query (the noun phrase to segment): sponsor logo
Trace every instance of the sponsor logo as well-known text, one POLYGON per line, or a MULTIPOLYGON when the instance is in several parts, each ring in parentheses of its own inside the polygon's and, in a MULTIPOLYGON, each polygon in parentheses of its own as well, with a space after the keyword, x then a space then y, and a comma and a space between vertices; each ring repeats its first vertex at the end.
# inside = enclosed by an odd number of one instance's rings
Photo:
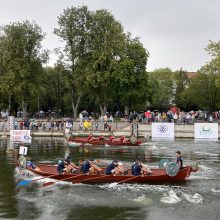
POLYGON ((213 132, 211 128, 212 127, 210 127, 206 125, 202 126, 200 133, 200 135, 205 137, 210 136, 214 133, 213 132))
POLYGON ((158 126, 157 129, 159 133, 165 133, 169 130, 168 129, 167 125, 162 124, 158 126))

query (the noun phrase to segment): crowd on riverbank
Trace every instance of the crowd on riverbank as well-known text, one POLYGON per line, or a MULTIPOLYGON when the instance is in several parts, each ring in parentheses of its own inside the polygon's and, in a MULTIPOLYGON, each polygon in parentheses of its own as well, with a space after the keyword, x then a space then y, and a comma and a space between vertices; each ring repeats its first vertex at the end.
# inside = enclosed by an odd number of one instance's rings
MULTIPOLYGON (((184 111, 174 112, 170 110, 166 112, 155 111, 145 110, 147 111, 137 113, 136 111, 132 112, 128 115, 126 115, 122 118, 114 118, 111 114, 100 115, 97 119, 88 114, 84 115, 81 113, 79 114, 79 118, 76 120, 64 118, 56 119, 53 118, 49 119, 44 119, 40 118, 36 119, 29 119, 15 118, 14 123, 14 129, 20 130, 27 129, 33 131, 63 131, 67 128, 71 130, 84 131, 109 131, 114 130, 123 126, 129 123, 134 123, 149 124, 153 122, 172 122, 182 124, 192 124, 196 122, 219 122, 220 118, 220 111, 211 112, 198 110, 200 111, 182 112, 184 111)), ((9 125, 6 118, 0 118, 0 131, 9 131, 9 125)))
POLYGON ((220 118, 220 111, 211 112, 199 110, 200 111, 192 111, 188 112, 180 111, 175 109, 173 110, 171 109, 166 112, 164 111, 154 111, 146 110, 145 112, 139 113, 138 114, 134 112, 134 113, 131 112, 128 118, 131 121, 138 119, 139 122, 143 123, 160 122, 165 122, 184 123, 191 124, 189 123, 202 122, 219 122, 220 118))

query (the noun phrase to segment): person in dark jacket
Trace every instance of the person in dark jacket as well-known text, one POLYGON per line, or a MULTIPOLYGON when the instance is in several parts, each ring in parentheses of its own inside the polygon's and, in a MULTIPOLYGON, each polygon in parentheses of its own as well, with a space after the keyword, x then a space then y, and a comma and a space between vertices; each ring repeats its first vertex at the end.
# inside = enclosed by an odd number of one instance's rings
POLYGON ((121 175, 126 173, 126 171, 120 164, 119 166, 118 160, 113 160, 112 163, 107 166, 105 173, 107 175, 112 175, 116 176, 117 175, 121 175))
POLYGON ((136 160, 132 166, 132 175, 137 176, 141 175, 142 176, 149 175, 153 172, 147 167, 145 167, 140 159, 136 159, 136 160))
POLYGON ((101 172, 103 170, 95 164, 93 160, 94 159, 88 159, 90 160, 85 161, 81 167, 81 170, 80 171, 85 174, 96 174, 101 172))
POLYGON ((181 152, 180 151, 176 151, 177 162, 176 162, 181 170, 182 166, 183 168, 183 160, 181 154, 181 152))

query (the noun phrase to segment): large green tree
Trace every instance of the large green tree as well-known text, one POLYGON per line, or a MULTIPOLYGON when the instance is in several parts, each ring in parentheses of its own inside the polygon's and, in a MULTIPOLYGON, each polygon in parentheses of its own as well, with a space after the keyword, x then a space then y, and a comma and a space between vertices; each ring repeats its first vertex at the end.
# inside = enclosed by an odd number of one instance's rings
POLYGON ((181 69, 179 70, 174 72, 173 76, 174 84, 174 102, 180 109, 184 109, 186 105, 185 100, 184 100, 182 95, 185 90, 189 84, 190 83, 190 79, 187 76, 187 72, 181 69))
POLYGON ((46 62, 47 58, 47 54, 46 51, 42 51, 41 43, 44 37, 44 35, 40 27, 36 23, 27 21, 21 22, 16 22, 6 25, 1 28, 0 39, 0 43, 1 59, 3 70, 1 67, 1 75, 0 86, 3 91, 8 94, 9 100, 9 104, 12 96, 14 96, 21 105, 23 112, 23 116, 26 117, 27 110, 28 104, 31 98, 37 94, 40 88, 39 79, 41 75, 42 71, 42 63, 46 62))
POLYGON ((156 69, 155 71, 148 73, 149 79, 149 90, 150 96, 149 100, 151 104, 151 107, 157 109, 167 109, 172 102, 174 101, 175 87, 175 83, 173 79, 174 74, 171 69, 167 68, 159 68, 161 69, 156 69))
POLYGON ((143 46, 139 39, 137 38, 132 39, 129 33, 126 38, 126 43, 123 56, 121 58, 118 67, 115 72, 115 77, 114 81, 115 89, 117 97, 120 102, 125 108, 125 114, 128 115, 129 113, 129 106, 134 108, 138 101, 139 102, 143 103, 143 107, 145 105, 145 101, 147 98, 147 80, 146 67, 147 61, 149 54, 143 46))
POLYGON ((204 110, 208 110, 213 111, 220 107, 220 91, 217 87, 215 83, 217 78, 217 76, 211 72, 205 67, 203 67, 200 71, 197 76, 192 79, 187 89, 183 92, 182 97, 185 101, 187 105, 191 106, 196 105, 197 108, 204 110))
POLYGON ((124 51, 125 43, 125 36, 122 25, 117 21, 115 19, 111 13, 105 10, 98 10, 92 13, 92 20, 90 28, 89 39, 89 51, 90 49, 89 60, 87 66, 89 73, 86 81, 88 85, 89 90, 96 98, 99 104, 100 110, 103 115, 106 112, 109 105, 113 100, 114 96, 114 86, 115 74, 119 63, 124 51))
POLYGON ((70 70, 69 79, 68 77, 69 87, 69 92, 71 95, 71 103, 75 119, 77 115, 78 108, 81 98, 85 91, 84 84, 85 80, 85 76, 88 71, 86 67, 87 61, 87 57, 89 53, 88 42, 88 35, 91 22, 91 13, 86 6, 83 6, 78 8, 74 7, 67 8, 58 18, 58 22, 59 28, 54 29, 54 33, 63 41, 65 46, 63 50, 59 50, 63 53, 64 58, 64 62, 66 69, 70 70))

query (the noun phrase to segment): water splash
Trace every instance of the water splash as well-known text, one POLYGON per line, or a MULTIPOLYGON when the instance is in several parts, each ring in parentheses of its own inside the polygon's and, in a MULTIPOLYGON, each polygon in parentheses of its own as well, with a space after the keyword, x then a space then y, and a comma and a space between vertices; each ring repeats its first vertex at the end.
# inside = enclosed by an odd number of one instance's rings
POLYGON ((201 204, 203 202, 203 198, 202 195, 201 195, 197 193, 196 193, 192 195, 188 194, 184 194, 183 192, 183 197, 188 201, 195 204, 201 204))
POLYGON ((220 193, 220 189, 211 189, 212 192, 216 193, 220 193))
POLYGON ((160 200, 162 203, 173 204, 180 202, 182 199, 179 197, 177 195, 173 190, 169 190, 171 191, 168 191, 168 193, 164 193, 164 195, 160 200))

